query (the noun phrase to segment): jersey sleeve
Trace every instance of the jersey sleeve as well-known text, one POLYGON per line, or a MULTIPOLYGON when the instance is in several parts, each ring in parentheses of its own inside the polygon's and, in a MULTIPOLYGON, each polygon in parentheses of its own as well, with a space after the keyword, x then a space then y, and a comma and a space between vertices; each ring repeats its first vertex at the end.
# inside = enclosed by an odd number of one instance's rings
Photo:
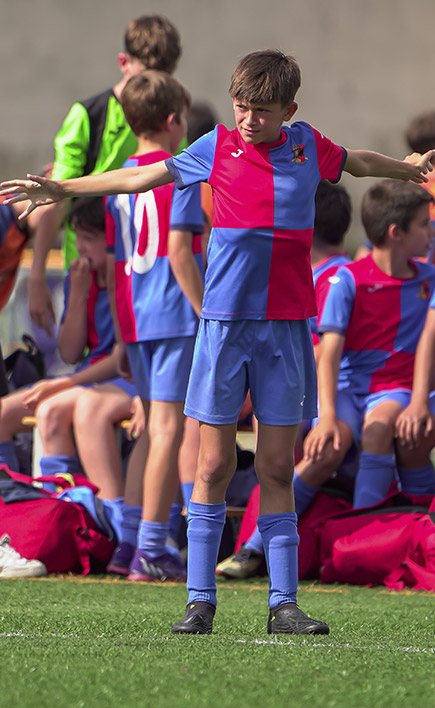
POLYGON ((328 138, 314 128, 310 126, 313 132, 315 139, 317 151, 318 166, 321 180, 326 179, 334 183, 339 181, 347 158, 347 151, 342 147, 334 143, 328 138))
POLYGON ((201 203, 201 188, 200 184, 195 184, 182 191, 174 189, 171 207, 170 226, 170 230, 189 231, 195 234, 202 234, 204 221, 201 203))
POLYGON ((328 278, 330 287, 323 305, 323 309, 318 322, 318 330, 321 335, 327 332, 332 332, 345 335, 346 333, 353 307, 356 289, 354 279, 352 274, 347 268, 341 268, 334 274, 328 278))
POLYGON ((165 161, 167 167, 174 179, 177 188, 181 189, 198 182, 207 182, 212 171, 217 142, 218 126, 214 130, 201 137, 180 153, 180 155, 170 158, 165 161))
POLYGON ((53 169, 52 178, 56 180, 78 177, 83 175, 87 159, 90 136, 90 131, 89 118, 86 110, 83 105, 75 102, 64 121, 62 126, 56 137, 54 142, 55 150, 55 160, 53 169))

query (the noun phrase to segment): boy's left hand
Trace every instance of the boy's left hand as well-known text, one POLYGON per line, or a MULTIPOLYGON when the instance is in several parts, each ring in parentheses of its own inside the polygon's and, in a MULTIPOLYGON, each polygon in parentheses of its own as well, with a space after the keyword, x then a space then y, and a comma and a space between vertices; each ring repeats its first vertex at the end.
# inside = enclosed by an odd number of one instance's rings
POLYGON ((418 183, 424 183, 429 180, 424 176, 429 172, 433 171, 433 167, 432 160, 435 156, 435 149, 433 149, 428 151, 423 155, 419 153, 414 153, 405 157, 403 162, 413 165, 416 169, 415 175, 409 180, 418 183))
POLYGON ((421 441, 423 437, 428 437, 433 428, 433 419, 428 405, 416 405, 411 401, 410 405, 402 411, 396 420, 395 427, 395 436, 399 441, 401 445, 411 450, 415 448, 421 441))
POLYGON ((24 201, 31 200, 26 209, 18 216, 19 221, 25 218, 35 209, 40 206, 48 205, 61 200, 65 198, 62 187, 60 183, 44 177, 29 174, 27 180, 14 179, 0 183, 1 187, 0 196, 6 196, 5 204, 12 204, 24 201))

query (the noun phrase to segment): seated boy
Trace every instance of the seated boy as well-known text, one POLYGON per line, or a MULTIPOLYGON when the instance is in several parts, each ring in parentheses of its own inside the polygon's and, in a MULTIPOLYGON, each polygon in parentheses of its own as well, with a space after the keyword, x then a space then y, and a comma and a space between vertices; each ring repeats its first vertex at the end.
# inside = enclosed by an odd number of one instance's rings
POLYGON ((413 156, 402 161, 364 150, 345 150, 303 121, 282 128, 283 122, 291 120, 298 107, 294 99, 300 84, 300 70, 294 58, 273 49, 245 55, 234 70, 230 88, 237 128, 231 131, 220 125, 174 158, 154 164, 60 182, 35 177, 3 183, 3 194, 15 195, 10 200, 33 199, 26 215, 36 207, 79 194, 111 194, 144 192, 175 180, 180 188, 206 180, 213 188, 214 222, 210 238, 203 304, 186 403, 185 413, 200 420, 200 450, 194 489, 188 512, 188 603, 185 617, 171 629, 176 633, 211 633, 216 604, 216 561, 225 519, 225 492, 236 466, 235 446, 237 418, 249 388, 259 426, 256 468, 261 487, 259 526, 270 576, 268 633, 318 634, 330 632, 326 623, 307 617, 297 604, 297 532, 292 483, 294 445, 300 421, 317 415, 316 373, 308 318, 317 313, 309 254, 314 220, 314 197, 320 179, 338 180, 343 169, 356 176, 379 176, 424 182, 432 154, 413 156))
MULTIPOLYGON (((41 470, 42 474, 73 473, 80 469, 71 430, 74 417, 75 405, 83 386, 111 379, 105 386, 110 386, 112 422, 130 416, 135 389, 132 384, 119 378, 113 379, 116 373, 116 356, 112 352, 114 345, 114 332, 106 286, 105 219, 103 199, 79 199, 74 205, 70 217, 77 234, 77 243, 80 257, 73 262, 65 282, 65 310, 59 332, 59 346, 63 359, 78 366, 73 375, 38 382, 32 388, 18 391, 4 397, 0 421, 0 459, 14 470, 18 468, 12 438, 15 433, 26 429, 21 422, 23 417, 36 408, 37 422, 45 455, 41 460, 41 470), (83 353, 87 349, 87 355, 83 360, 83 353)), ((93 481, 100 487, 100 495, 109 499, 122 495, 122 475, 117 482, 101 464, 92 476, 93 481)), ((112 454, 111 461, 114 466, 116 458, 112 454)), ((110 445, 106 439, 105 448, 110 445)))
POLYGON ((417 185, 391 181, 383 181, 370 189, 364 197, 362 205, 362 221, 373 248, 369 256, 339 269, 333 277, 320 321, 319 330, 322 335, 322 355, 318 364, 320 421, 305 439, 304 460, 298 465, 297 474, 306 486, 307 495, 327 479, 338 467, 354 442, 362 448, 354 495, 354 508, 375 505, 385 497, 394 478, 396 464, 392 448, 395 419, 408 401, 411 388, 415 352, 435 283, 435 270, 432 265, 411 260, 426 255, 432 243, 432 231, 429 215, 430 194, 417 185))

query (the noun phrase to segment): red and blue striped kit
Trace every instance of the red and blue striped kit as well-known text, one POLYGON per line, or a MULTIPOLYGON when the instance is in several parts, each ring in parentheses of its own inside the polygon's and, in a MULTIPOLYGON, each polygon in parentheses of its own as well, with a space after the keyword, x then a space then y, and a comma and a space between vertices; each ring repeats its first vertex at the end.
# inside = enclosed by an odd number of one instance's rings
POLYGON ((341 268, 330 279, 330 287, 319 323, 320 333, 335 332, 345 336, 344 346, 339 375, 338 390, 350 389, 354 393, 364 394, 400 388, 412 389, 415 352, 435 287, 435 269, 432 265, 417 261, 410 261, 415 272, 415 277, 404 279, 391 277, 378 268, 371 255, 341 268))
POLYGON ((222 125, 198 140, 178 156, 165 161, 179 189, 200 181, 210 182, 213 192, 214 221, 209 246, 202 316, 207 319, 227 320, 248 319, 305 319, 317 313, 310 260, 315 207, 314 199, 319 180, 338 181, 346 159, 346 151, 332 142, 305 122, 298 122, 281 129, 281 139, 277 143, 252 145, 244 142, 236 129, 229 131, 222 125))
MULTIPOLYGON (((201 249, 201 234, 204 227, 199 185, 182 192, 175 190, 172 183, 138 195, 119 195, 106 197, 106 230, 107 250, 115 255, 115 278, 116 306, 123 342, 134 342, 196 335, 197 318, 189 302, 182 292, 170 267, 168 255, 168 237, 170 230, 188 231, 193 233, 192 249, 201 272, 203 271, 203 261, 201 249)), ((140 166, 155 163, 168 158, 168 153, 160 150, 146 155, 130 158, 123 167, 140 166)))

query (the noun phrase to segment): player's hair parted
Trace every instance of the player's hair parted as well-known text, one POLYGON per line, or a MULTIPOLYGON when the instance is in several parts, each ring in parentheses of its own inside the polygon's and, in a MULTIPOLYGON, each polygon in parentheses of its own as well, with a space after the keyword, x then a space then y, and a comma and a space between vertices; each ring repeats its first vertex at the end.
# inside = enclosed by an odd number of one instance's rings
POLYGON ((283 106, 293 101, 301 83, 301 74, 298 64, 293 56, 287 55, 278 50, 261 50, 249 54, 242 58, 236 67, 232 75, 229 93, 232 98, 245 101, 252 104, 279 103, 283 106))
POLYGON ((435 111, 432 110, 416 117, 412 120, 406 132, 406 139, 411 149, 415 152, 423 154, 435 147, 435 111))
POLYGON ((120 100, 126 119, 135 135, 145 135, 160 130, 164 121, 172 113, 176 114, 176 118, 179 122, 184 108, 190 108, 191 98, 186 88, 177 80, 165 72, 147 70, 140 73, 130 78, 122 91, 120 100))
POLYGON ((77 199, 73 200, 71 208, 69 213, 68 220, 72 228, 77 229, 78 228, 105 233, 105 207, 103 197, 82 197, 77 199))
POLYGON ((397 180, 383 180, 368 190, 363 197, 361 209, 361 217, 367 235, 371 243, 376 246, 381 246, 385 241, 388 228, 395 223, 401 229, 406 232, 415 216, 418 209, 424 204, 434 202, 432 195, 420 185, 410 182, 404 182, 397 180))
POLYGON ((352 211, 352 206, 350 197, 344 186, 333 184, 325 180, 319 182, 315 197, 315 216, 313 238, 313 242, 322 245, 339 245, 343 240, 350 223, 352 211))
POLYGON ((142 62, 147 69, 154 69, 171 73, 175 70, 178 61, 181 54, 181 46, 179 32, 166 17, 158 15, 139 17, 130 22, 125 31, 124 40, 125 51, 131 56, 142 62))

